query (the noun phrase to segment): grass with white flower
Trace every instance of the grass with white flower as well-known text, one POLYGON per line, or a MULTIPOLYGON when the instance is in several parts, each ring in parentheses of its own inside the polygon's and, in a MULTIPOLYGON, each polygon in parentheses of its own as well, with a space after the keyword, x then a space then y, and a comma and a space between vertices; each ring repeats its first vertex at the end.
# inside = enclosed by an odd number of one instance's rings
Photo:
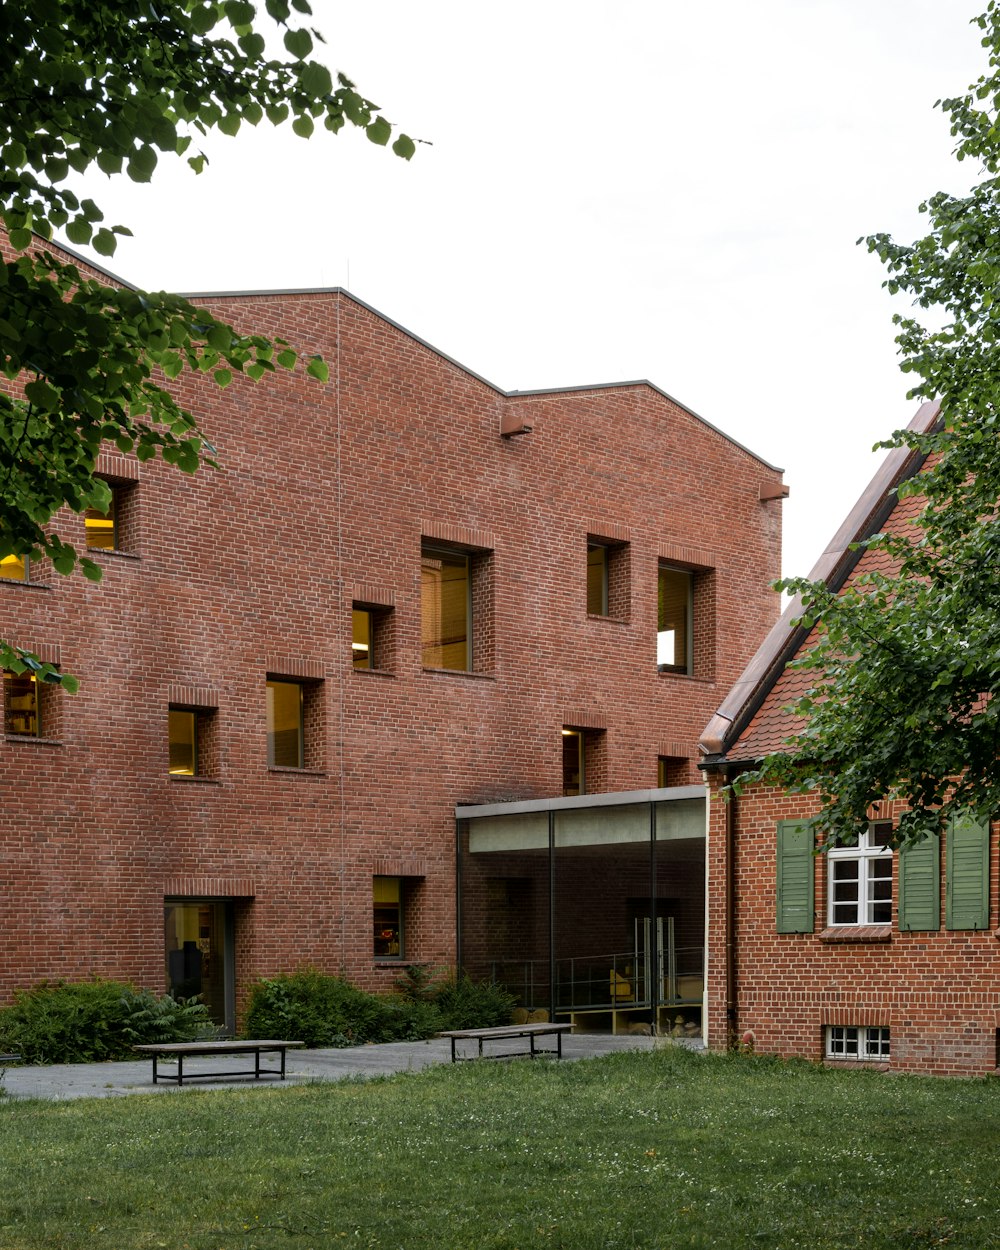
POLYGON ((224 1091, 207 1090, 61 1103, 0 1099, 0 1249, 118 1250, 160 1246, 176 1250, 324 1250, 341 1245, 396 1250, 496 1250, 708 1247, 901 1250, 940 1246, 971 1250, 1000 1249, 1000 1082, 901 1077, 866 1071, 831 1071, 748 1056, 703 1056, 668 1049, 581 1062, 470 1063, 368 1081, 224 1091))

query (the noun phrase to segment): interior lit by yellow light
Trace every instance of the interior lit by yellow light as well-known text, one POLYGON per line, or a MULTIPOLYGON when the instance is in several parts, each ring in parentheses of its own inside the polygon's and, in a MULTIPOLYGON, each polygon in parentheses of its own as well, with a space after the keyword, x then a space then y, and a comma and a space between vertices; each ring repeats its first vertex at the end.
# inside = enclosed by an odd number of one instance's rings
POLYGON ((0 578, 15 580, 26 580, 26 562, 23 557, 11 554, 0 558, 0 578))

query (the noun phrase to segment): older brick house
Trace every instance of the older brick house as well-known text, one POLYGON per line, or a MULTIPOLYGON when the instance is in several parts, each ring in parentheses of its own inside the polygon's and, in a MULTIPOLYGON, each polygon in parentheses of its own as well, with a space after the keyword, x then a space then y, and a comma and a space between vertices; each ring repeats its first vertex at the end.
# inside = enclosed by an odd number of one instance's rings
MULTIPOLYGON (((756 785, 729 803, 711 801, 708 845, 708 1038, 715 1048, 748 1032, 757 1050, 836 1063, 868 1062, 903 1070, 969 1075, 993 1071, 998 1065, 1000 974, 997 831, 968 824, 944 830, 940 839, 895 853, 885 846, 886 833, 898 813, 888 801, 872 811, 869 832, 858 846, 816 856, 807 819, 817 806, 810 798, 756 785)), ((799 612, 793 603, 772 631, 701 737, 703 763, 712 793, 789 738, 797 728, 785 708, 804 687, 807 676, 785 667, 811 640, 789 623, 799 612)), ((897 501, 895 487, 921 469, 921 458, 902 449, 891 453, 811 574, 837 588, 869 568, 878 554, 851 552, 850 543, 880 531, 904 526, 919 507, 919 498, 897 501)), ((937 416, 935 405, 926 404, 914 417, 914 427, 927 429, 937 416)))
MULTIPOLYGON (((110 976, 205 993, 218 1017, 231 1024, 251 979, 309 963, 385 989, 403 961, 456 961, 456 807, 631 790, 679 797, 699 781, 695 744, 701 727, 775 618, 780 541, 781 473, 646 381, 530 393, 504 393, 340 289, 197 297, 237 325, 279 335, 330 363, 329 384, 286 374, 222 389, 190 377, 179 388, 218 450, 222 469, 189 476, 107 450, 98 468, 114 489, 113 515, 66 518, 62 531, 103 565, 99 585, 6 560, 0 579, 0 634, 57 662, 83 682, 76 696, 7 678, 0 770, 0 909, 5 937, 0 999, 44 977, 110 976)), ((601 885, 594 879, 584 915, 592 925, 601 885)))

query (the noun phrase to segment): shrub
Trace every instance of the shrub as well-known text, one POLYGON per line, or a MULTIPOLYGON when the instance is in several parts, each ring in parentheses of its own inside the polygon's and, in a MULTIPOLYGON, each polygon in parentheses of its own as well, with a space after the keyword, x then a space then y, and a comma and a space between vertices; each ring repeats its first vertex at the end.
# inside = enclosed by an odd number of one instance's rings
POLYGON ((149 1042, 184 1041, 211 1034, 215 1030, 204 1005, 198 1001, 161 997, 118 982, 97 979, 83 983, 43 982, 29 990, 16 992, 13 1005, 0 1009, 0 1049, 19 1053, 25 1063, 34 1064, 100 1061, 132 1057, 131 1045, 149 1042))
POLYGON ((491 981, 473 982, 467 975, 459 978, 452 978, 437 990, 434 1001, 443 1022, 441 1028, 450 1029, 493 1027, 509 1023, 517 999, 501 985, 491 981))
POLYGON ((344 978, 325 975, 314 969, 304 969, 295 973, 262 980, 253 988, 245 1024, 246 1036, 283 1038, 302 1041, 311 1047, 338 1047, 379 1040, 379 1025, 385 1014, 382 1001, 352 986, 344 978))

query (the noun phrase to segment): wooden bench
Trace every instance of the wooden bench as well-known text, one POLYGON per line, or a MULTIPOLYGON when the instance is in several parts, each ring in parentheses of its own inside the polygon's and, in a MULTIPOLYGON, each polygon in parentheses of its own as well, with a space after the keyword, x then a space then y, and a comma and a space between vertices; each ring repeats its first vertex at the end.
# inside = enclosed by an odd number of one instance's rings
POLYGON ((260 1040, 219 1040, 196 1042, 134 1045, 133 1050, 152 1055, 152 1072, 154 1085, 160 1079, 183 1085, 185 1079, 184 1058, 220 1055, 255 1055, 255 1069, 189 1073, 186 1079, 229 1078, 239 1076, 253 1076, 255 1080, 273 1076, 282 1080, 286 1080, 286 1050, 305 1046, 301 1041, 264 1039, 260 1040), (261 1054, 280 1054, 280 1068, 261 1068, 261 1054), (159 1072, 158 1061, 162 1059, 177 1059, 177 1074, 159 1072))
POLYGON ((475 1029, 444 1031, 438 1035, 451 1040, 451 1058, 453 1062, 482 1058, 507 1058, 525 1056, 532 1058, 551 1055, 562 1059, 562 1035, 573 1027, 568 1023, 543 1022, 475 1029), (484 1054, 484 1042, 527 1039, 529 1044, 527 1050, 488 1054, 484 1054), (467 1040, 478 1041, 478 1053, 473 1055, 459 1054, 455 1043, 467 1040), (555 1036, 556 1047, 537 1048, 536 1039, 545 1036, 555 1036))

